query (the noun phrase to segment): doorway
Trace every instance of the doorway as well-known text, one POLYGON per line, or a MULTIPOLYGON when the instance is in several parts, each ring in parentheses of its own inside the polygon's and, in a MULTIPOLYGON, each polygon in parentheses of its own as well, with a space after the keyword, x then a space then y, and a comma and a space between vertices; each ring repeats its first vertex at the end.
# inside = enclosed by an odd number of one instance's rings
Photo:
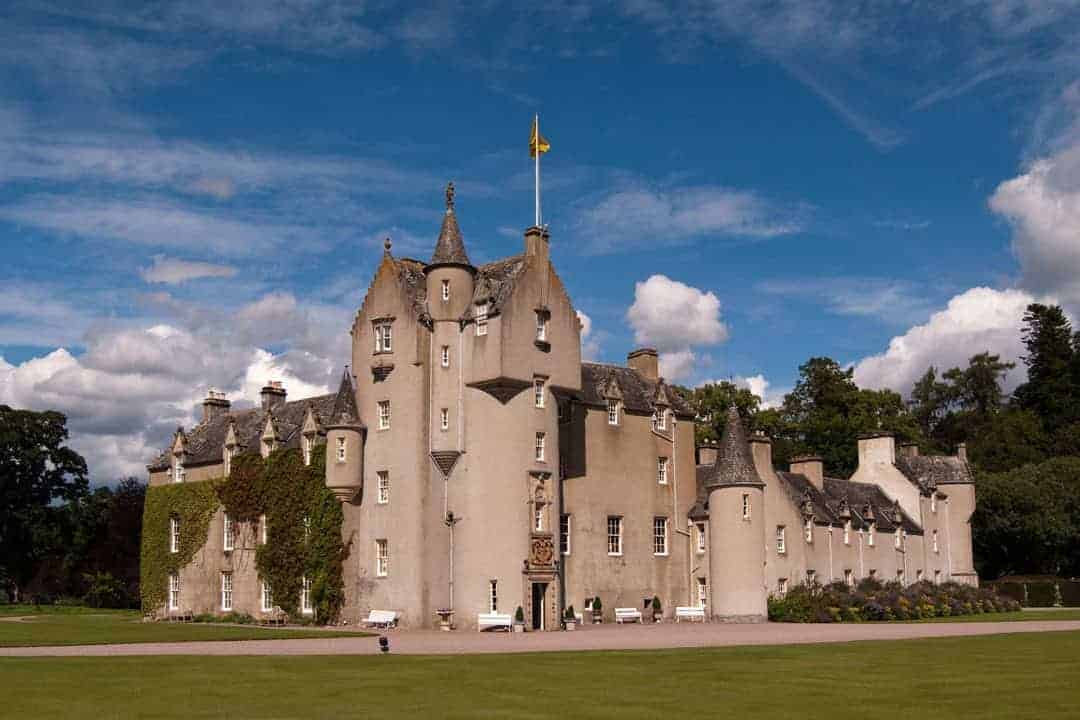
POLYGON ((541 631, 545 629, 545 600, 548 583, 534 583, 532 585, 532 603, 531 607, 532 615, 532 629, 541 631))

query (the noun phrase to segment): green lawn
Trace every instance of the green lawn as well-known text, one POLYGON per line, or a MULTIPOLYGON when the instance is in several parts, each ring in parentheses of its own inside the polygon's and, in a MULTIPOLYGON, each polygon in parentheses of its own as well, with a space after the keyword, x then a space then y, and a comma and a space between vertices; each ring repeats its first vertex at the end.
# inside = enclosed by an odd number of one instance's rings
POLYGON ((411 657, 405 656, 286 657, 0 658, 0 713, 10 717, 121 718, 339 718, 343 717, 542 718, 796 718, 808 720, 867 715, 924 718, 1075 718, 1077 710, 1076 660, 1080 655, 1080 632, 1050 633, 866 643, 692 650, 411 657))
POLYGON ((349 636, 357 634, 353 632, 312 629, 290 629, 229 625, 192 623, 143 623, 139 611, 98 610, 87 608, 63 607, 51 607, 35 613, 33 608, 24 607, 21 611, 0 612, 0 647, 25 646, 161 642, 212 641, 349 636), (28 620, 12 621, 13 617, 30 615, 28 620))
POLYGON ((1053 621, 1080 620, 1080 608, 1070 608, 1062 610, 1042 610, 1036 609, 1017 612, 993 613, 959 616, 941 617, 909 622, 1005 622, 1046 620, 1053 621))

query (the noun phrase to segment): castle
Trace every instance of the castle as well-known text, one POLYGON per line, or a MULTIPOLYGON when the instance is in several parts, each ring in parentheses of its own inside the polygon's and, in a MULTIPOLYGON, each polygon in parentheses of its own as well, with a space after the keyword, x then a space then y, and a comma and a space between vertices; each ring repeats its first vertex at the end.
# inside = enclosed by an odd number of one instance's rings
MULTIPOLYGON (((353 358, 337 393, 289 402, 280 382, 265 386, 258 407, 234 413, 224 395, 210 393, 199 425, 176 434, 172 446, 148 467, 151 485, 221 478, 239 453, 299 447, 308 463, 314 452, 326 452, 326 483, 342 504, 350 552, 344 566, 344 618, 354 623, 376 609, 395 610, 403 627, 429 627, 450 611, 458 628, 476 628, 480 614, 524 611, 527 626, 537 630, 557 629, 565 608, 600 598, 608 620, 616 607, 642 608, 655 595, 669 618, 676 606, 700 607, 712 620, 763 621, 768 597, 803 582, 886 580, 976 583, 969 521, 976 499, 963 447, 955 457, 927 457, 883 434, 858 438, 859 469, 848 479, 825 477, 820 458, 799 457, 785 473, 774 469, 768 437, 747 434, 733 408, 720 444, 695 448, 694 413, 659 374, 657 351, 645 348, 631 352, 624 367, 581 361, 581 324, 549 256, 549 232, 540 226, 525 230, 523 253, 477 267, 471 262, 457 221, 451 188, 431 262, 394 257, 389 243, 351 328, 353 358)), ((266 527, 235 527, 219 507, 205 543, 193 561, 169 578, 168 607, 211 613, 233 610, 258 615, 273 607, 272 591, 258 578, 251 557, 266 527)))

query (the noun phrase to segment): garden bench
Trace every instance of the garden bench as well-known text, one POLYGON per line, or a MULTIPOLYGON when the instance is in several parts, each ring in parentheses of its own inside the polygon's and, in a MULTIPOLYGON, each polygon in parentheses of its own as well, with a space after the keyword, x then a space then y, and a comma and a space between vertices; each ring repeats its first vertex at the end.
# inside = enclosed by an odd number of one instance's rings
POLYGON ((635 608, 615 608, 615 619, 617 624, 621 624, 627 622, 642 622, 642 615, 640 611, 635 608))
POLYGON ((361 622, 368 627, 380 627, 384 629, 388 629, 397 625, 397 612, 390 610, 370 610, 368 617, 361 622))
POLYGON ((288 620, 288 615, 279 607, 275 607, 270 611, 260 614, 258 621, 260 625, 285 625, 288 620))
POLYGON ((510 631, 512 624, 512 618, 509 614, 487 613, 480 613, 478 616, 478 631, 482 631, 488 629, 504 628, 506 631, 510 631))
POLYGON ((192 609, 176 610, 169 610, 167 618, 169 622, 191 622, 195 616, 192 609))
POLYGON ((676 606, 675 618, 677 623, 684 619, 703 622, 705 621, 705 612, 704 607, 676 606))

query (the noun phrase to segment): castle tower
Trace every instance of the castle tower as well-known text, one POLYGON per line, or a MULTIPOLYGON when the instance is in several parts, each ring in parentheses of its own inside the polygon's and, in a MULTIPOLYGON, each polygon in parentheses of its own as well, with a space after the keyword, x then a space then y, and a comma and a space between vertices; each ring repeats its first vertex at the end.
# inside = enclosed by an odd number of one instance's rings
POLYGON ((733 405, 728 411, 725 430, 712 473, 706 482, 708 492, 709 538, 711 549, 709 567, 712 601, 711 612, 713 619, 722 621, 761 622, 766 619, 764 501, 764 484, 757 473, 751 451, 737 408, 733 405))
POLYGON ((327 435, 326 454, 326 485, 341 502, 358 502, 361 498, 363 487, 363 448, 365 428, 359 419, 356 405, 355 390, 349 371, 345 369, 329 420, 326 426, 327 435))

